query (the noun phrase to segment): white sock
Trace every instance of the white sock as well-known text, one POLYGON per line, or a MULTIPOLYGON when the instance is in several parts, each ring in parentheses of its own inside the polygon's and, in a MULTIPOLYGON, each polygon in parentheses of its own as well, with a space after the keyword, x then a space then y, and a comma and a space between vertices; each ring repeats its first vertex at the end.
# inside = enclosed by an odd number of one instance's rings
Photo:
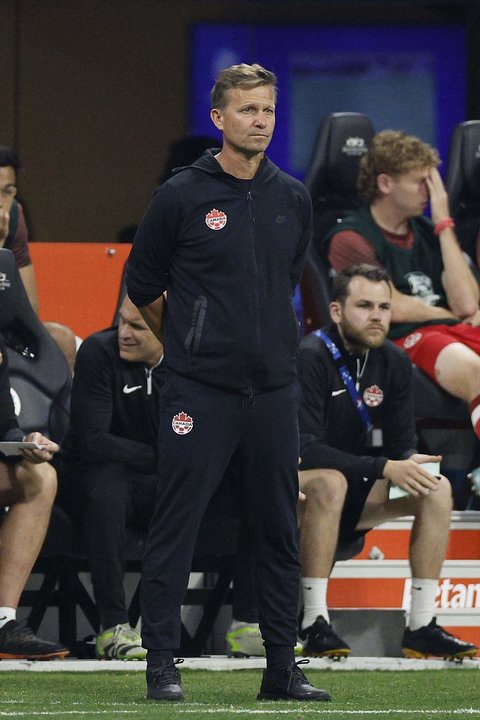
POLYGON ((300 580, 303 594, 304 612, 301 627, 303 629, 312 626, 319 615, 323 616, 328 623, 330 622, 326 599, 327 595, 328 578, 309 578, 305 577, 300 580))
POLYGON ((435 600, 438 587, 438 580, 434 579, 412 578, 411 593, 411 607, 409 615, 408 626, 410 630, 414 631, 429 624, 433 617, 435 600))
POLYGON ((8 607, 0 607, 0 629, 8 622, 12 620, 16 620, 16 609, 8 607))

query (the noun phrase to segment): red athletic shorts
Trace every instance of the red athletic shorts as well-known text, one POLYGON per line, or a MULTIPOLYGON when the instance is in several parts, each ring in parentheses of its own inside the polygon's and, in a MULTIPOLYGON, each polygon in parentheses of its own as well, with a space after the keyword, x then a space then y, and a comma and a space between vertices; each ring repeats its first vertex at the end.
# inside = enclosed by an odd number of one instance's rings
POLYGON ((406 351, 412 362, 421 369, 435 381, 434 369, 436 360, 441 350, 450 344, 460 342, 473 350, 476 354, 480 356, 480 327, 475 327, 462 323, 452 325, 432 325, 418 328, 407 335, 392 341, 406 351))

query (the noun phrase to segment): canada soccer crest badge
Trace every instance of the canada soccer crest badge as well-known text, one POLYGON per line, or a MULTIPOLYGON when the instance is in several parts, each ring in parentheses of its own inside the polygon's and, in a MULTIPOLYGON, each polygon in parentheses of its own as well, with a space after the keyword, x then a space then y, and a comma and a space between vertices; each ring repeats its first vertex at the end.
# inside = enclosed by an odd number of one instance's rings
POLYGON ((220 230, 224 228, 227 222, 227 216, 224 212, 214 208, 206 214, 205 219, 206 224, 210 229, 215 230, 220 230))
POLYGON ((422 333, 418 332, 413 332, 415 333, 412 333, 406 337, 403 344, 405 349, 407 349, 407 350, 411 348, 415 345, 421 340, 423 336, 422 333))
POLYGON ((365 389, 363 395, 363 399, 366 405, 370 407, 376 407, 381 404, 384 398, 384 393, 376 384, 365 389))
POLYGON ((188 414, 182 411, 173 416, 172 423, 172 427, 175 433, 181 435, 185 435, 189 433, 193 428, 193 419, 188 414))

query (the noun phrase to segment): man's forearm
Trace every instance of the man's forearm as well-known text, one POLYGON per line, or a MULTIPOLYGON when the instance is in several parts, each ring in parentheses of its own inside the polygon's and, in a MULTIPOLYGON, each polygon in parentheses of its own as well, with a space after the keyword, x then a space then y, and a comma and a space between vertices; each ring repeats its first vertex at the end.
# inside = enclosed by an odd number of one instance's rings
POLYGON ((456 315, 461 318, 473 315, 479 307, 479 290, 478 285, 467 263, 464 258, 453 229, 446 228, 441 231, 439 239, 444 267, 444 273, 442 277, 442 282, 444 286, 449 306, 456 315))
POLYGON ((392 291, 392 314, 391 319, 393 323, 406 322, 423 322, 431 320, 446 318, 460 318, 448 309, 427 304, 417 297, 404 294, 393 288, 392 291))

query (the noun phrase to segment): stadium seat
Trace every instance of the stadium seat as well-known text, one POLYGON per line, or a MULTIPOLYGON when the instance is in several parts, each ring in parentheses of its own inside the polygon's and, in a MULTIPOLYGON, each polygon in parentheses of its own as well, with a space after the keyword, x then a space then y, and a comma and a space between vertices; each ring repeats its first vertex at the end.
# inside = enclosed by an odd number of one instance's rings
POLYGON ((18 272, 13 254, 10 250, 0 248, 0 329, 5 339, 8 356, 10 382, 12 387, 15 409, 19 424, 26 433, 37 430, 61 444, 68 427, 71 384, 71 375, 64 355, 46 330, 31 307, 18 272))
POLYGON ((446 182, 446 186, 449 196, 451 214, 456 224, 456 233, 461 246, 471 259, 474 264, 478 266, 479 255, 480 225, 480 120, 472 120, 456 124, 451 137, 449 149, 446 182))
POLYGON ((360 113, 343 112, 327 115, 323 120, 318 131, 304 182, 311 195, 313 208, 313 240, 309 250, 301 285, 304 324, 306 333, 329 322, 328 308, 330 279, 328 261, 322 249, 322 240, 326 233, 335 223, 337 219, 344 216, 359 205, 356 183, 360 159, 367 150, 375 131, 369 118, 360 113))

